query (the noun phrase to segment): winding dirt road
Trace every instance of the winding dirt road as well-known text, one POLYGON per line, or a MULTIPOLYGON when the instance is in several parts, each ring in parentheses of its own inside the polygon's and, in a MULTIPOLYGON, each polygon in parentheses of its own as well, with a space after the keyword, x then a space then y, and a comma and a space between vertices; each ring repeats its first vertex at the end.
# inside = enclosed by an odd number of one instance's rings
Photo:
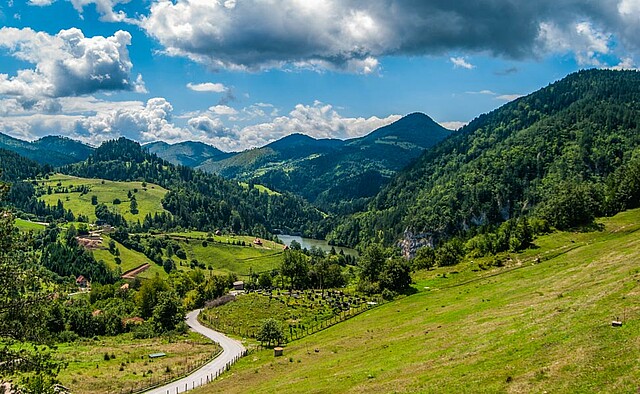
POLYGON ((218 332, 203 326, 198 322, 197 317, 201 310, 195 310, 188 313, 186 320, 191 329, 219 343, 223 350, 221 354, 213 360, 199 369, 187 376, 171 383, 150 390, 145 392, 147 394, 172 394, 183 393, 194 388, 204 385, 211 381, 224 370, 227 365, 233 363, 243 355, 246 349, 239 341, 230 338, 218 332))

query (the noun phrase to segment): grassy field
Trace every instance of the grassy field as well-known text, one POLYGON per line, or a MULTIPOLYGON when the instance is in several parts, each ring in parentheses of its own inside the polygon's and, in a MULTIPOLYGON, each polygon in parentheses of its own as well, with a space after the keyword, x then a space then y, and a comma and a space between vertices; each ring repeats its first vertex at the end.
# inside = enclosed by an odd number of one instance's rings
POLYGON ((45 226, 42 224, 21 219, 17 218, 15 220, 15 226, 21 231, 31 231, 38 232, 44 230, 45 226))
POLYGON ((160 186, 148 183, 144 188, 141 182, 119 182, 97 179, 80 178, 61 174, 56 174, 47 179, 38 179, 38 187, 45 192, 40 198, 47 204, 56 205, 58 200, 62 201, 66 209, 71 209, 75 215, 81 214, 87 216, 91 222, 95 221, 95 206, 91 204, 91 196, 96 195, 99 203, 103 203, 121 213, 127 221, 142 221, 147 213, 165 212, 160 201, 168 191, 160 186), (139 210, 139 214, 133 214, 129 211, 130 207, 129 191, 135 195, 139 210), (65 188, 71 189, 71 187, 86 186, 90 188, 89 193, 71 192, 67 193, 57 192, 65 188), (52 194, 45 193, 49 186, 54 190, 52 194), (112 204, 115 199, 119 199, 121 203, 116 205, 112 204))
POLYGON ((204 310, 201 315, 203 323, 223 332, 240 333, 244 336, 255 337, 255 333, 259 331, 263 320, 272 317, 282 322, 285 336, 288 338, 294 334, 304 335, 307 329, 312 330, 319 327, 321 322, 326 321, 344 311, 354 308, 363 307, 368 299, 346 294, 342 297, 338 292, 326 291, 324 297, 318 292, 312 291, 297 292, 295 297, 290 296, 288 292, 273 291, 270 296, 266 293, 252 293, 238 296, 235 301, 213 308, 204 310), (345 303, 338 307, 337 303, 345 303))
POLYGON ((187 366, 209 359, 220 350, 219 346, 203 336, 191 332, 186 335, 174 338, 159 338, 136 340, 129 333, 114 337, 102 337, 98 340, 86 339, 58 346, 55 357, 68 362, 68 367, 59 374, 59 380, 74 393, 117 393, 135 386, 146 385, 152 381, 178 374, 187 366), (147 355, 160 352, 166 353, 165 357, 150 359, 147 355), (109 355, 111 359, 105 362, 105 354, 109 355))
MULTIPOLYGON (((212 266, 214 273, 223 274, 233 272, 240 276, 249 275, 251 270, 256 273, 271 270, 281 263, 283 251, 283 245, 270 241, 262 240, 263 245, 259 246, 252 244, 256 237, 244 236, 207 236, 207 233, 199 232, 188 232, 183 233, 172 233, 168 235, 178 241, 186 253, 188 261, 195 259, 207 266, 212 266), (202 244, 208 238, 213 238, 215 242, 206 242, 207 247, 202 244), (244 241, 246 246, 233 245, 233 242, 241 242, 244 241)), ((178 269, 186 269, 186 265, 182 267, 178 265, 178 269)))
POLYGON ((537 248, 509 256, 504 268, 478 269, 482 260, 417 274, 418 293, 381 306, 338 325, 293 343, 285 349, 284 357, 274 358, 271 350, 260 351, 242 359, 221 379, 193 393, 355 392, 368 393, 409 392, 429 393, 496 392, 518 393, 525 392, 580 393, 603 392, 637 392, 640 385, 640 248, 640 210, 635 210, 602 220, 604 231, 585 233, 558 233, 536 239, 537 248), (623 327, 612 327, 612 319, 623 319, 623 327))
MULTIPOLYGON (((128 249, 116 241, 114 241, 120 253, 121 264, 118 265, 115 260, 115 256, 110 253, 108 249, 99 249, 93 250, 93 254, 96 260, 102 260, 106 262, 110 268, 114 269, 119 266, 122 272, 122 273, 138 267, 145 264, 150 264, 150 268, 145 271, 138 276, 142 278, 151 278, 158 274, 163 277, 167 275, 163 268, 149 259, 142 253, 128 249)), ((110 240, 109 236, 103 235, 102 238, 103 239, 102 244, 106 248, 110 240)))

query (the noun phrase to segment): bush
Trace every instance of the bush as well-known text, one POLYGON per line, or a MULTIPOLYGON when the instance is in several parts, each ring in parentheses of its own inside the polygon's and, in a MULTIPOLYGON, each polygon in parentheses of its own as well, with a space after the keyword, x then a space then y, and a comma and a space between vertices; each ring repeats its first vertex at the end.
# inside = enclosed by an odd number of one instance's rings
POLYGON ((65 343, 72 342, 76 341, 79 337, 80 336, 73 331, 66 330, 61 332, 58 335, 58 341, 61 342, 65 343))
POLYGON ((113 204, 116 205, 121 204, 121 200, 117 198, 113 200, 113 204))
POLYGON ((135 327, 132 331, 134 339, 146 339, 155 337, 156 333, 153 326, 150 322, 145 322, 135 327))

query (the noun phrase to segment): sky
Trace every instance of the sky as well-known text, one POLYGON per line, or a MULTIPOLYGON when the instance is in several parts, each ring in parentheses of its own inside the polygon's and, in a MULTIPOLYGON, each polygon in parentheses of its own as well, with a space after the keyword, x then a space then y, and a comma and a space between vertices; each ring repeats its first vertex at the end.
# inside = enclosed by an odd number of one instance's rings
POLYGON ((29 141, 47 135, 63 135, 97 146, 103 141, 123 136, 145 143, 160 140, 172 143, 189 140, 201 141, 230 152, 261 146, 295 132, 318 138, 355 138, 413 112, 423 112, 444 126, 455 130, 476 117, 541 88, 577 70, 588 68, 636 69, 640 53, 640 0, 540 0, 528 2, 509 0, 145 0, 1 0, 0 13, 0 132, 29 141))

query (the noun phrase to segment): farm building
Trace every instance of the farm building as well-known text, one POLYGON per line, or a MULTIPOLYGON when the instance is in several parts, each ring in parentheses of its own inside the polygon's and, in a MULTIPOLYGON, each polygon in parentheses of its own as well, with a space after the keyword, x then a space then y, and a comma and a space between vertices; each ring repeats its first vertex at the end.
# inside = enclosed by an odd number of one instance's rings
POLYGON ((90 281, 82 275, 79 275, 76 280, 76 284, 81 288, 89 288, 90 286, 90 281))

